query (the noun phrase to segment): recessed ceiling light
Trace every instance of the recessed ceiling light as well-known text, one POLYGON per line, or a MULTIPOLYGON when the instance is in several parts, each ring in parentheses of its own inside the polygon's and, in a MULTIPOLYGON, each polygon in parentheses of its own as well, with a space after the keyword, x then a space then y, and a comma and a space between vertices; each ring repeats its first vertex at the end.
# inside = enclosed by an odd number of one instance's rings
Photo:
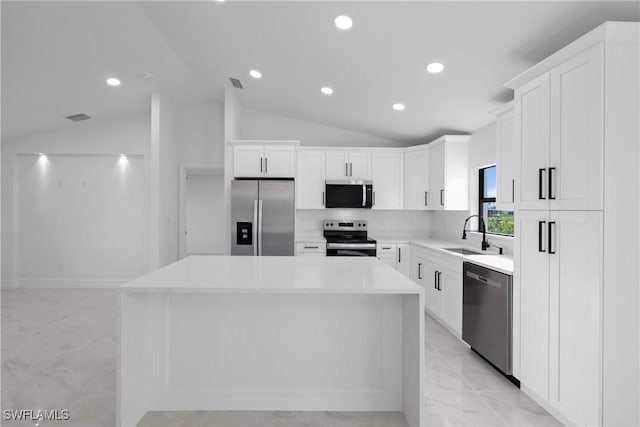
POLYGON ((405 110, 405 105, 401 103, 397 103, 393 104, 392 108, 397 111, 401 111, 405 110))
POLYGON ((439 73, 443 71, 444 67, 444 65, 442 63, 434 62, 432 63, 431 63, 426 66, 426 70, 431 73, 439 73))
POLYGON ((352 19, 348 16, 344 15, 340 15, 335 18, 334 22, 337 28, 341 29, 342 30, 347 30, 351 28, 353 24, 353 23, 352 19))
POLYGON ((251 70, 249 73, 252 78, 258 79, 262 78, 262 73, 257 70, 251 70))
POLYGON ((322 87, 321 90, 322 93, 326 95, 330 95, 333 94, 333 89, 329 87, 322 87))
POLYGON ((111 86, 119 86, 121 83, 119 79, 115 78, 108 78, 106 81, 107 84, 111 86))

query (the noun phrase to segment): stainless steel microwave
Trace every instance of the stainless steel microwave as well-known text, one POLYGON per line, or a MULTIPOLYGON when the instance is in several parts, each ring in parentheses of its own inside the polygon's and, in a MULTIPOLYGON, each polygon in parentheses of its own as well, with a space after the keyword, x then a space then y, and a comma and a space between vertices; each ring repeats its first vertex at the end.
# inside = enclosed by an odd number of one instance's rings
POLYGON ((372 208, 373 202, 373 185, 371 181, 349 180, 351 181, 325 181, 325 208, 372 208))

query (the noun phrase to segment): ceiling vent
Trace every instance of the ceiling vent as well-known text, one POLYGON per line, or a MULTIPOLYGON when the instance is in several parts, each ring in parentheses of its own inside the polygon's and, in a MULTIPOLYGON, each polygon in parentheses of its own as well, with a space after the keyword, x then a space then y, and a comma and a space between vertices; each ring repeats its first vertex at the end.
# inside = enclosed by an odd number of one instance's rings
POLYGON ((233 86, 234 87, 238 89, 243 89, 243 88, 242 84, 240 80, 235 78, 229 78, 233 86))
POLYGON ((79 114, 70 115, 65 117, 67 119, 75 122, 91 119, 91 117, 83 113, 79 113, 79 114))

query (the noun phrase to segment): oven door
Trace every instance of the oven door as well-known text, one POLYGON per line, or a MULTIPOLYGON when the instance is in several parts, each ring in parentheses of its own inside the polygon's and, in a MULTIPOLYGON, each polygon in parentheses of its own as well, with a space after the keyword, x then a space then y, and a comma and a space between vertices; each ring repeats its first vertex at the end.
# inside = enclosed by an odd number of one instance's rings
POLYGON ((327 243, 326 248, 326 256, 376 256, 376 244, 368 244, 366 243, 362 244, 340 243, 327 243))
POLYGON ((325 204, 325 208, 372 208, 372 202, 373 187, 370 181, 326 181, 325 192, 326 197, 325 204))

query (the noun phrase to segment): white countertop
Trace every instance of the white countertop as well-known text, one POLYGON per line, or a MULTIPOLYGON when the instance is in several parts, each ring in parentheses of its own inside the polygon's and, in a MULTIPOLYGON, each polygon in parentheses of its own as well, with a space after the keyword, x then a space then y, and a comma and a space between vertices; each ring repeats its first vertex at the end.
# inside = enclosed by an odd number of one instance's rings
POLYGON ((348 294, 418 294, 423 292, 421 287, 397 271, 373 257, 275 257, 226 256, 191 256, 120 286, 120 290, 127 292, 209 292, 232 293, 300 293, 348 294))
POLYGON ((487 252, 487 254, 477 255, 464 255, 445 250, 444 248, 458 248, 462 247, 468 249, 481 253, 482 251, 477 248, 462 245, 458 242, 454 242, 427 238, 411 240, 410 243, 430 249, 444 255, 461 258, 462 260, 486 267, 499 272, 511 275, 513 274, 513 257, 510 255, 498 255, 494 252, 487 252))

